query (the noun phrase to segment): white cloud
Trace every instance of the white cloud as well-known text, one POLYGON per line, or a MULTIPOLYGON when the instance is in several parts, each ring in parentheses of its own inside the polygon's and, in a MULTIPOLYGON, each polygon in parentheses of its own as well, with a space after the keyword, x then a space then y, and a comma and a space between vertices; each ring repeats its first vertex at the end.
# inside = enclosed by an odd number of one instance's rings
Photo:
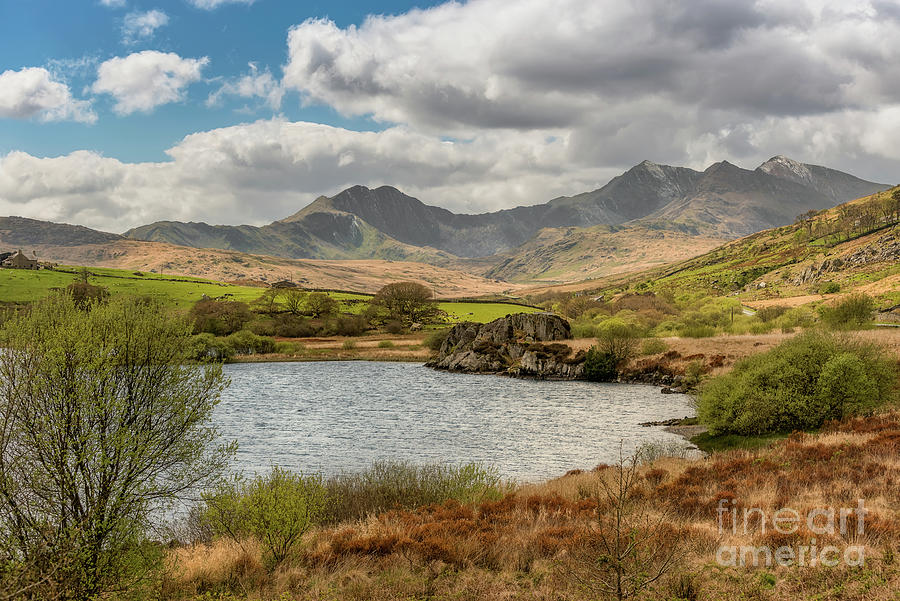
POLYGON ((249 99, 260 99, 273 110, 280 109, 284 92, 280 82, 272 75, 268 68, 261 72, 255 63, 249 63, 250 72, 235 79, 226 81, 217 91, 209 95, 207 102, 207 106, 215 106, 220 104, 224 96, 229 95, 249 99))
POLYGON ((568 144, 565 139, 549 140, 533 133, 513 136, 486 136, 473 143, 453 143, 398 127, 379 132, 357 132, 319 124, 263 121, 193 134, 168 151, 171 162, 129 164, 83 151, 56 158, 38 158, 18 151, 0 159, 0 213, 83 224, 112 232, 162 219, 193 220, 221 223, 265 223, 292 214, 321 194, 332 194, 357 183, 373 186, 391 184, 430 203, 442 204, 459 211, 477 211, 524 202, 540 202, 564 193, 574 193, 597 186, 615 173, 609 170, 567 165, 568 144))
POLYGON ((36 118, 43 121, 60 121, 69 120, 90 123, 96 122, 97 116, 91 109, 89 101, 74 99, 69 88, 66 84, 55 79, 45 68, 31 67, 16 71, 8 70, 0 74, 0 118, 21 119, 36 118))
POLYGON ((208 10, 212 10, 226 4, 251 4, 256 0, 187 0, 190 4, 198 8, 208 10))
POLYGON ((104 93, 112 95, 116 101, 114 109, 118 114, 125 115, 138 111, 148 112, 160 105, 183 100, 188 85, 201 79, 202 68, 210 62, 207 57, 197 59, 183 58, 176 54, 148 50, 104 61, 98 68, 98 77, 92 87, 94 93, 104 93))
POLYGON ((111 8, 123 8, 126 4, 126 0, 99 0, 101 5, 111 8))
POLYGON ((159 10, 154 9, 146 12, 132 12, 127 14, 124 18, 122 28, 123 42, 127 44, 131 44, 141 40, 145 40, 151 38, 157 29, 168 24, 169 18, 167 14, 159 10))
POLYGON ((474 137, 489 131, 560 131, 572 136, 572 145, 598 164, 627 166, 651 154, 660 161, 700 165, 710 152, 720 152, 719 158, 753 159, 779 149, 757 147, 751 135, 784 120, 809 118, 823 124, 823 115, 838 123, 847 111, 878 111, 900 103, 900 15, 895 2, 876 0, 854 3, 820 0, 785 3, 774 0, 698 0, 694 2, 591 0, 471 0, 464 3, 454 2, 393 16, 372 16, 359 26, 339 27, 329 20, 312 19, 290 29, 284 86, 300 92, 305 102, 327 105, 346 115, 370 115, 380 122, 398 123, 437 134, 474 137))

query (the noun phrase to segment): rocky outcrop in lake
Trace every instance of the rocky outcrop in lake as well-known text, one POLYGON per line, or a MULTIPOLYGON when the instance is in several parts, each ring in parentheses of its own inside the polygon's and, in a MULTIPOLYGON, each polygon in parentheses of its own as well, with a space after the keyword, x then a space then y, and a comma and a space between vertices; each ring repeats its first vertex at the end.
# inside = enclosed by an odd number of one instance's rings
POLYGON ((506 316, 486 324, 466 322, 457 325, 451 330, 435 358, 426 365, 434 368, 464 373, 485 373, 557 379, 581 379, 584 372, 584 351, 574 353, 571 347, 559 341, 571 338, 571 331, 568 322, 558 316, 547 313, 528 314, 520 313, 506 316))

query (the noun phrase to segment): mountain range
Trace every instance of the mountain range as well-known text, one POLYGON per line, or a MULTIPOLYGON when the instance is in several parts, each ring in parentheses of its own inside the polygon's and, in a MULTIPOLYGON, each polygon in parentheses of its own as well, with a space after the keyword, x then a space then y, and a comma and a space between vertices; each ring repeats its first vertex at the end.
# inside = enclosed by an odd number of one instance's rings
POLYGON ((480 214, 459 214, 424 203, 388 185, 372 189, 357 185, 330 197, 323 196, 289 217, 261 226, 162 221, 128 230, 121 236, 79 227, 25 220, 0 222, 0 241, 10 246, 99 244, 128 239, 295 259, 374 259, 419 262, 460 269, 508 281, 564 281, 662 263, 702 253, 722 242, 795 221, 796 216, 811 210, 822 210, 890 187, 821 166, 805 164, 777 155, 751 171, 723 161, 701 171, 643 161, 598 189, 573 196, 555 198, 546 203, 480 214))

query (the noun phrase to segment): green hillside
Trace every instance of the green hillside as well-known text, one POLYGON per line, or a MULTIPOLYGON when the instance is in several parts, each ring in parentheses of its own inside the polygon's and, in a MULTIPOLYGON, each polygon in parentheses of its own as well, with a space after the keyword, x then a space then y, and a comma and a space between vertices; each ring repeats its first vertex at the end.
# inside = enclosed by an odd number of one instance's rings
POLYGON ((656 291, 677 295, 686 293, 737 297, 743 300, 786 299, 823 293, 846 292, 860 289, 877 297, 896 298, 898 288, 897 278, 900 268, 900 187, 823 211, 804 215, 791 225, 763 231, 726 244, 698 257, 660 268, 598 280, 595 291, 602 293, 656 291))
MULTIPOLYGON (((252 302, 264 292, 265 288, 235 285, 199 278, 91 267, 88 278, 89 283, 107 288, 110 294, 126 294, 149 297, 176 308, 186 309, 202 298, 204 294, 212 298, 224 297, 243 302, 252 302)), ((56 270, 33 271, 9 269, 0 269, 0 304, 18 304, 31 302, 47 296, 53 289, 62 289, 70 284, 82 280, 81 267, 61 266, 56 270)), ((471 321, 486 322, 516 312, 533 312, 539 309, 501 302, 441 301, 438 306, 455 321, 471 321)), ((342 292, 328 292, 329 296, 341 302, 341 310, 350 313, 359 312, 362 308, 360 301, 367 301, 371 295, 342 292)))

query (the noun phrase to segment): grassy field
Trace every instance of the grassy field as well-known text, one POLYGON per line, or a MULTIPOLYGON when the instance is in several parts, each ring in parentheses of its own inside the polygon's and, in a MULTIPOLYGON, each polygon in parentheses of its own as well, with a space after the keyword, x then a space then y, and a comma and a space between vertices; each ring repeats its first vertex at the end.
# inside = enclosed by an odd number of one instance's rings
MULTIPOLYGON (((249 303, 259 297, 266 289, 258 287, 234 285, 200 278, 92 267, 90 271, 89 283, 107 288, 111 294, 127 294, 150 297, 177 308, 188 308, 203 297, 204 293, 212 299, 228 295, 231 299, 249 303)), ((63 288, 81 279, 78 267, 61 266, 59 270, 32 271, 8 269, 0 269, 0 303, 19 303, 30 302, 45 297, 55 288, 63 288)), ((451 322, 467 321, 486 322, 516 312, 535 312, 539 309, 506 303, 494 302, 489 303, 442 301, 438 306, 450 316, 451 322)), ((341 310, 347 312, 360 312, 371 296, 344 292, 328 292, 330 296, 341 302, 341 310)))

